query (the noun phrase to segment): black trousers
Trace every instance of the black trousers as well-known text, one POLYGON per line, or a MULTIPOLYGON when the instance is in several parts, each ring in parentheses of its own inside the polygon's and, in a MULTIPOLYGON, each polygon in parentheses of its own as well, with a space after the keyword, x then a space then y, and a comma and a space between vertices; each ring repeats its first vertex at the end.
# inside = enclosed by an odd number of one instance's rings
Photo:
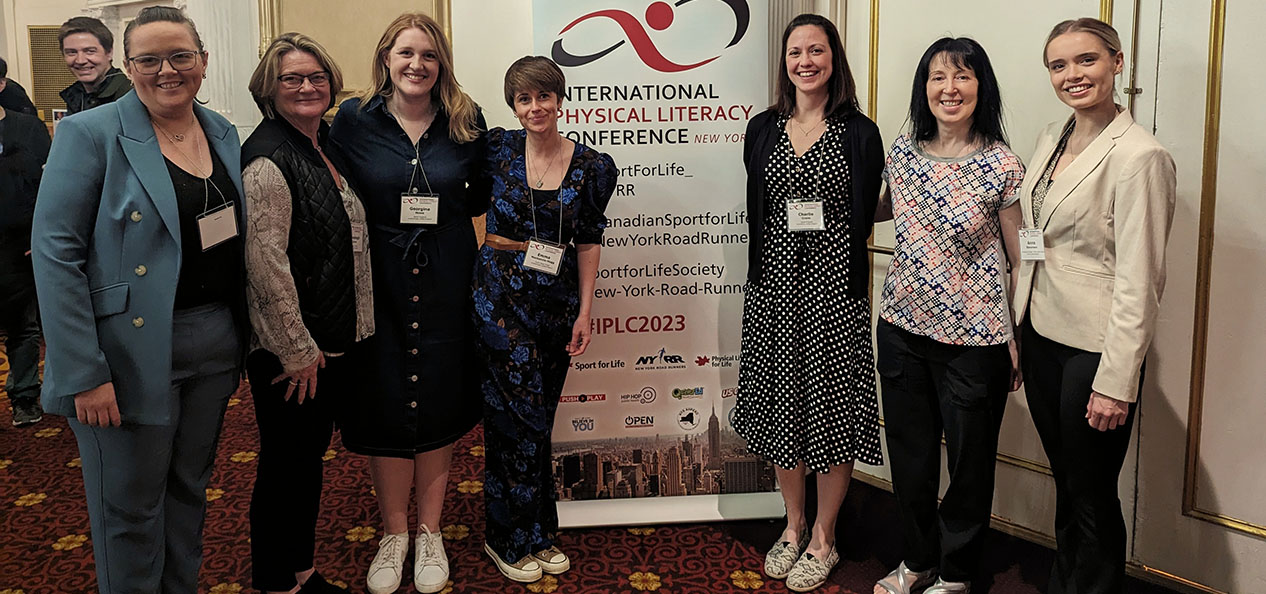
POLYGON ((877 327, 878 369, 881 376, 885 429, 893 485, 900 509, 907 567, 914 572, 937 568, 945 581, 970 582, 978 570, 983 536, 989 524, 993 494, 998 436, 1007 398, 1011 369, 1008 345, 966 346, 947 344, 909 332, 881 319, 877 327), (950 481, 938 510, 937 500, 940 480, 942 432, 945 440, 950 481))
POLYGON ((257 349, 248 357, 247 368, 260 438, 257 475, 252 495, 249 518, 250 524, 253 587, 265 591, 288 590, 296 585, 295 573, 313 567, 316 527, 323 483, 323 460, 332 436, 335 399, 346 397, 355 368, 350 355, 326 358, 326 367, 318 372, 318 391, 315 399, 306 399, 301 406, 295 396, 283 401, 288 382, 270 383, 284 371, 278 357, 263 349, 257 349))
POLYGON ((1031 414, 1052 469, 1056 486, 1056 510, 1055 525, 1057 549, 1048 589, 1051 594, 1093 594, 1122 592, 1126 557, 1126 528, 1118 495, 1118 479, 1128 447, 1136 407, 1132 405, 1124 425, 1102 432, 1090 427, 1085 417, 1093 380, 1102 355, 1061 344, 1043 337, 1026 320, 1022 332, 1022 359, 1027 398, 1031 414))

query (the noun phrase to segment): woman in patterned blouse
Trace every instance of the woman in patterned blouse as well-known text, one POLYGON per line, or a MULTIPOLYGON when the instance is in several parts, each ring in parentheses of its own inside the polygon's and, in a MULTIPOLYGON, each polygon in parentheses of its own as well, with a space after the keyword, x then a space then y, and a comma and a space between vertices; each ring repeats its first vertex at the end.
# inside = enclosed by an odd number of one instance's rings
POLYGON ((334 420, 334 398, 351 391, 359 345, 374 332, 370 255, 366 242, 365 209, 346 178, 344 161, 328 142, 328 127, 322 119, 342 85, 341 71, 321 45, 300 33, 286 33, 270 43, 248 86, 265 118, 242 148, 243 178, 247 207, 246 251, 248 310, 253 330, 252 351, 246 362, 261 443, 258 471, 250 511, 253 586, 266 592, 347 593, 345 589, 330 585, 314 569, 315 526, 320 506, 323 458, 330 442, 334 420))
POLYGON ((1002 125, 1000 91, 986 52, 976 41, 966 38, 940 38, 926 50, 915 72, 910 109, 911 131, 894 140, 884 173, 888 186, 876 219, 895 219, 896 243, 883 290, 877 334, 879 370, 892 480, 901 510, 901 524, 906 549, 904 562, 875 586, 875 594, 904 594, 929 586, 930 594, 967 593, 979 562, 981 539, 990 519, 998 435, 1008 392, 1019 388, 1020 379, 1004 273, 1018 264, 1019 187, 1025 173, 1020 160, 1008 149, 1002 125), (951 481, 938 510, 941 434, 945 435, 951 481))

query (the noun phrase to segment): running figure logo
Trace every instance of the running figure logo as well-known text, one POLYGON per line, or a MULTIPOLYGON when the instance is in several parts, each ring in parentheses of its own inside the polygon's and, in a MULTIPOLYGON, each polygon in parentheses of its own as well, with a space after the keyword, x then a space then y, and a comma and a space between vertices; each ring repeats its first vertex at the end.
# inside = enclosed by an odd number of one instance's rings
MULTIPOLYGON (((574 67, 591 63, 611 53, 625 44, 626 40, 620 40, 604 50, 589 55, 575 55, 565 51, 561 36, 581 23, 592 19, 603 18, 611 19, 619 25, 641 61, 654 70, 666 73, 682 72, 703 66, 720 57, 719 55, 693 64, 677 64, 662 55, 637 17, 623 10, 607 9, 593 12, 579 17, 563 28, 552 47, 551 57, 559 66, 574 67)), ((646 10, 645 22, 652 30, 663 31, 672 25, 675 17, 674 8, 695 0, 679 0, 672 4, 662 1, 653 2, 646 10)), ((735 33, 726 48, 736 45, 746 33, 750 19, 750 9, 745 0, 715 0, 723 2, 735 13, 735 33)))

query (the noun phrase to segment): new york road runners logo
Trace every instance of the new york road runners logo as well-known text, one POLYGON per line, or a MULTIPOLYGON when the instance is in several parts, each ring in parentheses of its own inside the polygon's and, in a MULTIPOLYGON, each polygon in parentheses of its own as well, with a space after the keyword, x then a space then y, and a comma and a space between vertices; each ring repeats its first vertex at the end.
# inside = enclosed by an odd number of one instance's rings
MULTIPOLYGON (((665 57, 655 45, 641 21, 634 15, 619 9, 605 9, 589 13, 577 18, 563 28, 552 46, 551 57, 559 65, 565 67, 576 67, 594 62, 613 52, 628 42, 633 48, 640 60, 649 67, 659 72, 670 73, 686 71, 703 66, 718 58, 719 54, 705 60, 691 64, 679 64, 665 57), (591 19, 610 19, 619 25, 626 38, 598 52, 586 55, 575 55, 564 49, 562 36, 575 27, 591 19)), ((664 31, 674 24, 675 18, 674 8, 695 0, 677 0, 673 5, 659 0, 647 7, 644 17, 646 25, 657 31, 664 31)), ((735 24, 734 35, 724 49, 735 46, 746 34, 750 20, 750 9, 746 0, 713 0, 725 3, 734 12, 735 24)))

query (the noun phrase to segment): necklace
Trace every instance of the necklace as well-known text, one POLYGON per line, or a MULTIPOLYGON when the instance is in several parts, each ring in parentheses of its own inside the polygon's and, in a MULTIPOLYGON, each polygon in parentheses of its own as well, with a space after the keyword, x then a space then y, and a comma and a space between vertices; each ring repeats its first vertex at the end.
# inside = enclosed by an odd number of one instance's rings
POLYGON ((540 189, 543 185, 543 178, 551 171, 561 158, 563 151, 561 146, 560 146, 549 166, 538 178, 535 184, 535 188, 540 189))
POLYGON ((170 132, 156 122, 152 120, 155 126, 159 128, 168 138, 174 142, 183 142, 189 132, 196 123, 197 121, 196 117, 192 117, 189 125, 185 128, 184 132, 175 134, 170 132))
POLYGON ((803 136, 807 137, 825 122, 825 118, 818 121, 809 128, 807 130, 798 123, 794 118, 789 118, 795 128, 799 130, 803 136))

